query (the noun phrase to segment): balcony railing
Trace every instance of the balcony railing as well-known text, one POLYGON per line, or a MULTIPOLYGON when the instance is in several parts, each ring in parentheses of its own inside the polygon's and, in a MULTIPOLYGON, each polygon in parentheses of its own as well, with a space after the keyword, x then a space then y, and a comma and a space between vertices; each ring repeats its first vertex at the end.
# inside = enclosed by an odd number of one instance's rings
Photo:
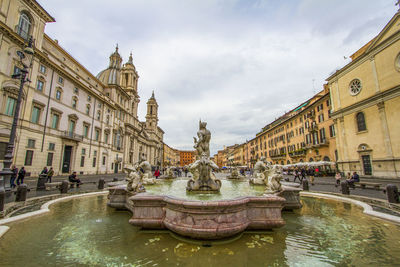
POLYGON ((301 157, 306 155, 306 150, 304 149, 302 150, 301 150, 289 152, 289 156, 294 158, 297 157, 301 157))
POLYGON ((79 135, 74 133, 75 132, 65 131, 63 132, 62 133, 62 137, 68 139, 76 141, 83 141, 83 135, 79 135))
POLYGON ((286 153, 281 153, 283 154, 279 154, 271 155, 270 157, 275 159, 278 158, 286 158, 286 153))
POLYGON ((318 126, 314 124, 315 125, 311 125, 308 129, 308 132, 314 132, 318 131, 318 126))
POLYGON ((307 148, 317 148, 325 146, 329 146, 329 141, 325 139, 324 139, 318 143, 311 143, 306 145, 307 148))

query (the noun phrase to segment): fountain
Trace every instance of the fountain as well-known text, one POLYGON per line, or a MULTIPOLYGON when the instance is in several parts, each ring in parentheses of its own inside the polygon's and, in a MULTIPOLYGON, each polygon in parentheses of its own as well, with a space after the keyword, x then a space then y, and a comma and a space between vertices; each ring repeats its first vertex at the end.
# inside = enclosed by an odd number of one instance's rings
POLYGON ((229 179, 240 179, 245 178, 245 176, 240 174, 240 173, 238 169, 238 168, 233 167, 231 170, 230 176, 229 174, 227 177, 229 179))
POLYGON ((163 179, 175 179, 176 177, 176 175, 173 170, 174 168, 173 166, 169 166, 168 168, 167 166, 166 173, 161 176, 160 178, 163 179))
POLYGON ((193 176, 187 183, 187 190, 189 191, 202 193, 209 192, 219 192, 221 185, 221 181, 216 178, 212 170, 218 170, 219 168, 214 162, 210 160, 210 155, 209 144, 211 137, 211 133, 206 127, 207 123, 199 121, 199 130, 197 133, 199 139, 197 140, 195 136, 194 139, 195 143, 194 147, 197 152, 196 161, 189 165, 189 169, 193 176))
POLYGON ((217 179, 213 171, 219 169, 210 158, 209 144, 211 137, 211 133, 206 127, 206 123, 200 121, 199 128, 197 135, 199 139, 194 138, 197 155, 196 161, 188 167, 194 176, 186 184, 186 196, 180 198, 162 191, 157 194, 146 193, 142 186, 146 184, 146 172, 142 173, 138 170, 148 166, 142 162, 135 170, 131 170, 129 176, 131 180, 127 187, 120 185, 109 189, 109 206, 120 209, 126 209, 132 212, 132 217, 129 221, 130 224, 146 229, 168 229, 175 233, 185 236, 198 239, 219 239, 235 235, 248 229, 259 230, 267 230, 281 227, 286 224, 281 215, 281 209, 286 208, 291 209, 301 207, 300 203, 292 203, 285 198, 285 191, 289 192, 296 191, 298 195, 297 189, 285 188, 280 185, 281 174, 279 168, 268 168, 269 175, 264 180, 266 188, 264 194, 255 195, 250 193, 231 198, 226 198, 220 193, 222 184, 221 180, 217 179), (206 195, 217 195, 217 199, 208 201, 198 201, 206 195), (187 199, 194 194, 195 200, 187 199))

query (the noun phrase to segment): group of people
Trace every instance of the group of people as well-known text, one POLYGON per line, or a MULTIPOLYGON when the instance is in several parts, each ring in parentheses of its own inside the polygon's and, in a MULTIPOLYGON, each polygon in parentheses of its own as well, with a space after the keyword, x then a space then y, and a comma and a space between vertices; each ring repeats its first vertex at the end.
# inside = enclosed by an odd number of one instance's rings
POLYGON ((314 184, 315 173, 318 172, 318 168, 317 170, 312 167, 311 167, 307 169, 303 168, 298 168, 294 169, 293 174, 294 174, 294 178, 293 182, 295 182, 297 178, 301 184, 305 178, 306 180, 306 176, 309 176, 310 181, 311 185, 315 185, 314 184))
MULTIPOLYGON (((24 166, 22 166, 19 170, 14 164, 11 169, 12 172, 10 182, 10 186, 11 188, 15 188, 16 186, 24 183, 24 179, 26 175, 26 171, 24 166)), ((51 166, 49 170, 47 167, 44 167, 40 173, 40 175, 46 175, 46 183, 51 183, 55 172, 51 166)), ((68 178, 69 182, 74 183, 76 183, 78 188, 81 183, 80 179, 78 179, 75 170, 68 178)))
MULTIPOLYGON (((353 174, 352 176, 350 172, 348 172, 346 178, 347 183, 348 181, 349 187, 355 188, 355 182, 360 182, 360 178, 357 172, 353 172, 353 174)), ((336 182, 335 187, 339 186, 341 182, 342 176, 340 172, 338 171, 337 170, 335 177, 336 182)))

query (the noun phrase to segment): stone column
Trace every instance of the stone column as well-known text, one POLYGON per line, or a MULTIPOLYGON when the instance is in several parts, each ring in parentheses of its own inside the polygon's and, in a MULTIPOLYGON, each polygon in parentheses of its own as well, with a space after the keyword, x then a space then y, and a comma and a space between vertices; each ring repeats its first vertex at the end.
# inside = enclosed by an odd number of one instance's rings
POLYGON ((379 112, 379 114, 381 125, 382 133, 384 138, 384 142, 386 154, 387 157, 391 158, 393 157, 393 153, 392 148, 390 136, 387 122, 385 108, 384 102, 381 102, 377 104, 379 112))
POLYGON ((374 57, 371 57, 370 60, 372 71, 373 76, 375 85, 375 91, 378 92, 380 91, 379 81, 378 79, 376 67, 374 57))

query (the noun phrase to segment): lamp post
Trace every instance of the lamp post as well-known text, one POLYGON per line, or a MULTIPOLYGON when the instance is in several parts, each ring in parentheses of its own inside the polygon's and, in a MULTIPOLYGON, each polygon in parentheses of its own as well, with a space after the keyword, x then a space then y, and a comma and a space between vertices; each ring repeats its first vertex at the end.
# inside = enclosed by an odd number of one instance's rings
POLYGON ((4 211, 5 192, 6 180, 9 179, 12 173, 10 167, 12 163, 14 150, 14 146, 19 115, 20 108, 22 100, 23 88, 25 83, 30 81, 28 78, 28 69, 31 67, 34 53, 33 46, 33 40, 31 36, 28 42, 28 44, 24 49, 24 51, 17 51, 17 55, 20 57, 20 62, 23 67, 18 73, 12 75, 13 79, 20 79, 20 84, 17 101, 15 108, 12 126, 11 128, 9 140, 6 152, 3 163, 3 168, 0 172, 0 212, 4 211), (27 56, 25 54, 31 56, 29 66, 23 63, 23 59, 27 56))

